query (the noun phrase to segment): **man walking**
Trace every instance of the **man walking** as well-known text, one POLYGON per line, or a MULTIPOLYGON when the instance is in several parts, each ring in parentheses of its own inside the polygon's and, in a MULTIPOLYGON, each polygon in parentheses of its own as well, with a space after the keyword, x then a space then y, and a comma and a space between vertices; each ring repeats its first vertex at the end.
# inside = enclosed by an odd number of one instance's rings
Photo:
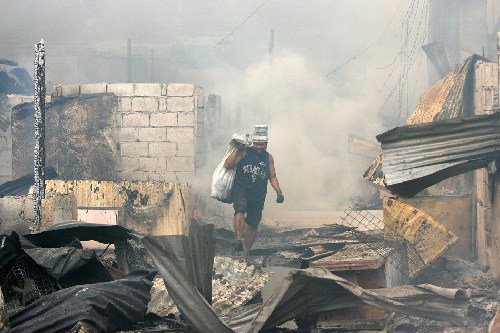
POLYGON ((267 182, 269 181, 271 185, 277 194, 277 203, 284 203, 284 197, 280 188, 274 165, 274 160, 271 154, 267 152, 268 132, 268 125, 256 125, 253 137, 253 147, 246 147, 243 145, 237 146, 231 154, 225 159, 224 167, 229 168, 236 166, 236 173, 233 190, 234 226, 236 236, 235 251, 250 250, 255 240, 258 226, 261 220, 265 199, 267 192, 267 182))

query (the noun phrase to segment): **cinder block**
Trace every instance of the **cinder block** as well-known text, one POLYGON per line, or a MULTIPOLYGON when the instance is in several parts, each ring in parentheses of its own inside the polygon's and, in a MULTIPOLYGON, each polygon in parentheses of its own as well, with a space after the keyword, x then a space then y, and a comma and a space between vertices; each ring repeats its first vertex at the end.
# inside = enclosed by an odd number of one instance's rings
POLYGON ((159 111, 167 111, 167 97, 160 97, 159 100, 159 111))
POLYGON ((196 118, 198 123, 204 123, 205 121, 205 110, 203 109, 197 109, 196 114, 196 118))
POLYGON ((203 88, 196 86, 194 90, 194 95, 197 96, 204 94, 203 93, 203 88))
POLYGON ((117 162, 116 171, 124 171, 128 172, 139 171, 140 169, 139 160, 138 158, 120 157, 122 158, 118 158, 117 162))
POLYGON ((152 157, 166 157, 175 156, 177 152, 177 144, 173 142, 151 142, 153 143, 149 143, 149 156, 152 157))
POLYGON ((161 93, 162 96, 166 96, 167 94, 167 84, 162 84, 161 93))
POLYGON ((167 171, 178 172, 187 172, 194 171, 194 159, 191 157, 179 157, 173 156, 175 157, 171 157, 167 158, 167 171))
POLYGON ((166 129, 164 128, 139 128, 139 141, 146 142, 151 142, 166 141, 167 137, 166 129))
POLYGON ((130 97, 121 97, 120 100, 120 111, 128 112, 132 111, 132 98, 130 97))
POLYGON ((148 156, 148 143, 142 142, 125 142, 121 143, 121 156, 124 157, 144 157, 148 156))
POLYGON ((194 98, 192 97, 173 97, 167 99, 167 111, 182 111, 186 112, 195 110, 194 109, 194 98))
POLYGON ((149 113, 139 112, 133 112, 135 113, 131 113, 123 114, 122 122, 122 126, 125 127, 148 127, 149 125, 149 113))
POLYGON ((12 151, 10 150, 2 150, 4 151, 0 151, 0 161, 3 163, 11 164, 12 162, 12 151))
POLYGON ((150 126, 157 127, 173 126, 177 126, 177 113, 170 112, 170 113, 163 112, 161 113, 151 113, 150 116, 150 126))
POLYGON ((11 177, 12 175, 12 164, 6 163, 0 163, 0 176, 5 177, 11 177))
POLYGON ((0 151, 4 150, 8 150, 10 151, 9 147, 7 145, 7 138, 5 137, 0 137, 0 151))
POLYGON ((134 86, 134 95, 137 96, 161 96, 161 84, 159 83, 135 83, 134 86))
POLYGON ((62 85, 62 96, 66 97, 71 96, 76 96, 80 94, 80 84, 66 84, 62 85))
POLYGON ((166 182, 166 172, 148 172, 148 181, 161 182, 166 182))
POLYGON ((196 106, 199 108, 204 108, 205 102, 205 97, 204 95, 200 95, 196 97, 196 106))
POLYGON ((194 84, 186 84, 177 83, 173 84, 168 84, 167 91, 167 96, 178 97, 184 97, 193 96, 194 92, 194 84))
POLYGON ((117 174, 120 180, 127 181, 147 181, 148 179, 148 172, 134 171, 136 172, 127 172, 123 171, 125 172, 117 172, 117 174))
POLYGON ((140 168, 141 171, 154 172, 166 172, 166 158, 152 158, 146 157, 148 158, 142 158, 139 160, 140 168))
POLYGON ((119 141, 124 142, 132 142, 137 141, 139 140, 138 129, 139 128, 135 128, 131 127, 129 128, 123 127, 118 129, 119 135, 118 133, 119 141))
POLYGON ((112 93, 117 96, 134 96, 134 83, 108 83, 107 86, 107 93, 112 93))
POLYGON ((194 143, 178 143, 177 156, 184 157, 190 157, 195 156, 195 147, 194 143))
POLYGON ((167 129, 167 140, 171 142, 186 143, 190 143, 194 142, 195 139, 194 134, 194 128, 184 127, 170 127, 168 128, 167 129))
POLYGON ((195 116, 194 112, 179 112, 178 115, 178 126, 194 126, 194 122, 195 116))
POLYGON ((167 183, 177 183, 177 173, 175 172, 168 172, 165 175, 165 179, 163 180, 167 183))
POLYGON ((107 92, 107 84, 105 83, 94 83, 90 84, 81 84, 80 87, 80 93, 81 95, 88 94, 102 94, 107 92))
POLYGON ((159 98, 155 97, 136 97, 132 98, 132 110, 135 111, 158 111, 159 107, 159 98))
POLYGON ((176 183, 192 183, 194 175, 194 173, 192 172, 177 172, 175 173, 176 177, 176 183))

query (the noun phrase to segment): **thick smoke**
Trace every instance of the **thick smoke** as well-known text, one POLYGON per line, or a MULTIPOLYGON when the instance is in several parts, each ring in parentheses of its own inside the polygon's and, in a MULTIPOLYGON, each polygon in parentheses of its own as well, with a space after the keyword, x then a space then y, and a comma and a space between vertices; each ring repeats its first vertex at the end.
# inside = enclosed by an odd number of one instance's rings
MULTIPOLYGON (((243 85, 233 93, 239 95, 242 107, 245 111, 240 122, 250 131, 253 124, 268 122, 270 127, 270 141, 268 149, 274 156, 279 179, 286 194, 289 207, 305 209, 331 209, 357 192, 358 183, 364 170, 352 165, 347 146, 349 134, 356 134, 371 137, 380 132, 380 119, 371 102, 374 98, 369 91, 360 91, 356 99, 342 97, 341 93, 324 74, 309 66, 305 58, 294 53, 287 53, 271 59, 265 57, 261 62, 249 67, 244 76, 243 85), (237 92, 243 90, 244 94, 237 92)), ((275 197, 271 190, 270 198, 275 197)))
POLYGON ((342 1, 322 0, 312 1, 230 1, 174 0, 170 1, 136 0, 110 1, 87 0, 49 1, 23 0, 0 0, 2 26, 0 30, 1 58, 11 58, 31 71, 34 44, 42 38, 46 40, 47 80, 53 83, 125 82, 127 78, 127 38, 132 40, 132 79, 137 82, 189 82, 203 87, 206 95, 214 93, 222 97, 225 126, 209 139, 210 155, 206 168, 201 175, 203 185, 208 184, 211 173, 223 155, 232 132, 242 133, 253 130, 253 124, 266 123, 270 126, 269 150, 275 158, 279 178, 286 195, 286 209, 333 209, 359 192, 363 168, 353 163, 347 148, 347 141, 350 134, 374 141, 374 136, 382 131, 382 115, 394 117, 411 109, 425 89, 425 61, 418 40, 408 43, 417 56, 413 66, 402 82, 407 82, 405 99, 396 86, 401 72, 401 28, 405 15, 423 30, 426 25, 426 1, 403 0, 395 4, 394 0, 371 1, 362 0, 342 1), (273 52, 269 55, 270 29, 275 31, 273 52), (399 94, 399 106, 395 97, 399 94), (261 8, 250 16, 262 4, 261 8))

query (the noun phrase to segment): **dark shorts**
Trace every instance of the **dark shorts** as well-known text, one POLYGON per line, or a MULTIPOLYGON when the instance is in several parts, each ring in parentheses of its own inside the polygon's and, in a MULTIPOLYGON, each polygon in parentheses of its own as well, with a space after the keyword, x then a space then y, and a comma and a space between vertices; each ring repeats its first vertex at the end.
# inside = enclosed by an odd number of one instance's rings
POLYGON ((245 223, 254 228, 257 229, 258 226, 262 218, 262 211, 265 203, 261 200, 256 200, 252 194, 249 190, 237 185, 233 189, 233 206, 235 214, 241 212, 246 213, 245 223))

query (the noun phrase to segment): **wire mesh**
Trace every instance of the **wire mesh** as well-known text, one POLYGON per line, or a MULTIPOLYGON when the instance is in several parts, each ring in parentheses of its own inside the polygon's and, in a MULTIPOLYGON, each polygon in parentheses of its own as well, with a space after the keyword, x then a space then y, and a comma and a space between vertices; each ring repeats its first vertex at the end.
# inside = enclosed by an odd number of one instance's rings
POLYGON ((42 296, 50 294, 61 289, 56 280, 25 256, 17 259, 10 265, 0 270, 0 284, 5 300, 6 308, 9 309, 20 307, 31 303, 42 296))
POLYGON ((382 218, 376 215, 371 211, 362 208, 353 202, 341 217, 343 223, 341 224, 354 228, 351 231, 356 239, 365 244, 371 249, 386 260, 386 264, 400 272, 408 280, 414 277, 425 267, 424 260, 418 252, 414 244, 407 240, 389 225, 385 224, 382 218))

